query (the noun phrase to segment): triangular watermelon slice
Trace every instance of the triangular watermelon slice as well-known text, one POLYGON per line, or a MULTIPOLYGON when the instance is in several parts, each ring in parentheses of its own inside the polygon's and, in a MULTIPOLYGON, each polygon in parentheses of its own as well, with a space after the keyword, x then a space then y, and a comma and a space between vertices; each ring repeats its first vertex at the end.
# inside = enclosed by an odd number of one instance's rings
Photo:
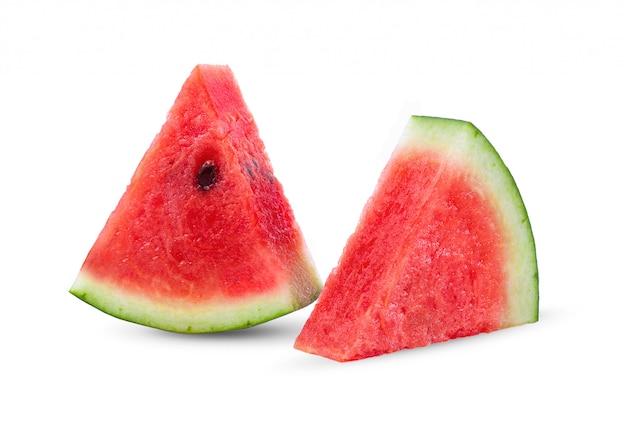
POLYGON ((399 143, 382 173, 374 192, 364 208, 356 230, 347 242, 337 267, 332 271, 312 312, 295 343, 297 349, 339 361, 356 360, 451 339, 538 321, 538 273, 534 240, 525 206, 511 174, 493 147, 478 129, 468 122, 438 118, 411 117, 399 143))
POLYGON ((248 327, 276 318, 312 303, 319 295, 321 283, 299 227, 279 182, 275 176, 252 116, 243 100, 239 87, 229 67, 198 65, 184 84, 161 130, 143 157, 130 183, 87 256, 70 292, 88 303, 113 316, 148 326, 183 333, 216 332, 248 327))

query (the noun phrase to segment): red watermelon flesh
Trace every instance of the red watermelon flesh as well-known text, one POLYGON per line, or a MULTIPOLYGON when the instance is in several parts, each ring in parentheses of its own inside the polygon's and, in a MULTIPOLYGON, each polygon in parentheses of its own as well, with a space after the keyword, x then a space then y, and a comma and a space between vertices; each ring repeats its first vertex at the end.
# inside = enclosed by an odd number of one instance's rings
POLYGON ((476 127, 467 122, 429 117, 412 117, 396 149, 381 175, 375 191, 363 210, 356 230, 347 242, 337 267, 332 271, 312 312, 295 343, 297 349, 339 361, 351 361, 532 322, 538 321, 538 277, 534 240, 525 207, 512 176, 493 147, 476 127))
POLYGON ((70 292, 108 314, 130 321, 170 331, 190 333, 222 331, 252 326, 291 312, 312 303, 319 294, 321 284, 303 237, 280 183, 276 178, 253 118, 246 105, 232 71, 226 66, 198 65, 184 84, 162 128, 143 157, 118 205, 109 218, 88 255, 70 292))

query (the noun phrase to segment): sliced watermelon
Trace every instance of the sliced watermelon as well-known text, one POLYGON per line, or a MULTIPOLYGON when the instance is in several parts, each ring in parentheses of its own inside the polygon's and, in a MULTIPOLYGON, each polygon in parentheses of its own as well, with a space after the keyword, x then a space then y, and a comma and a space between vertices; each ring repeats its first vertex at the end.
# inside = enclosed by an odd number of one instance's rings
POLYGON ((526 209, 511 174, 493 147, 478 129, 468 122, 430 117, 412 117, 363 211, 356 230, 347 242, 337 267, 333 269, 311 314, 295 342, 295 348, 338 361, 351 361, 532 322, 538 321, 538 273, 534 240, 526 209))
POLYGON ((162 128, 140 162, 130 183, 87 256, 70 292, 95 307, 113 316, 148 326, 183 333, 217 332, 253 326, 299 309, 313 302, 320 293, 321 283, 302 234, 281 186, 274 173, 252 116, 245 104, 238 85, 229 66, 198 65, 184 84, 162 128))

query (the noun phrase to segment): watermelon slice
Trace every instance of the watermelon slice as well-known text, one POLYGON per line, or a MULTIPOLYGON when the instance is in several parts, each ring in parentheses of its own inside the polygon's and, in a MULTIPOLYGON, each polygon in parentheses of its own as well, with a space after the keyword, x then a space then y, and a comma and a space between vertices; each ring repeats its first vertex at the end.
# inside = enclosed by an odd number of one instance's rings
POLYGON ((95 307, 113 316, 148 326, 181 333, 217 332, 253 326, 297 310, 313 302, 321 291, 321 283, 302 234, 280 184, 275 176, 253 118, 245 103, 233 74, 228 66, 197 65, 185 82, 162 128, 141 160, 130 183, 87 256, 70 292, 95 307))
POLYGON ((438 118, 416 116, 411 118, 363 211, 356 230, 348 240, 337 267, 333 269, 311 314, 295 342, 295 348, 338 361, 351 361, 532 322, 538 321, 538 273, 534 240, 526 210, 517 187, 509 171, 493 147, 478 129, 468 122, 438 118))

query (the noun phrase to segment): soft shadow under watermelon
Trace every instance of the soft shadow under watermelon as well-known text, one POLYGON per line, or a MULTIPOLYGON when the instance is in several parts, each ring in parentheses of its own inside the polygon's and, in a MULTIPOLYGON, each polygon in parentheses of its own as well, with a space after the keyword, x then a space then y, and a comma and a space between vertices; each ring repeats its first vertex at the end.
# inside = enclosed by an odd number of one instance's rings
POLYGON ((217 341, 222 340, 257 340, 261 339, 266 340, 294 340, 297 335, 301 330, 303 323, 300 321, 288 316, 283 316, 265 323, 260 324, 249 328, 234 330, 224 332, 189 334, 170 332, 152 328, 140 326, 135 326, 140 331, 151 337, 175 339, 196 340, 200 339, 217 341))

